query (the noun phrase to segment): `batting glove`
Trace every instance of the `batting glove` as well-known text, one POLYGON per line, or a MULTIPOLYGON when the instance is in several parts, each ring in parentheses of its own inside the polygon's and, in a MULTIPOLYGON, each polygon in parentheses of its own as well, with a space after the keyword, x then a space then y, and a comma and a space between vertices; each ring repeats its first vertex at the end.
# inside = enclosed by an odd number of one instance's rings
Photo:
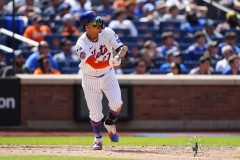
POLYGON ((120 56, 115 56, 115 57, 110 59, 109 61, 109 65, 112 66, 119 66, 121 63, 121 58, 118 57, 120 56))

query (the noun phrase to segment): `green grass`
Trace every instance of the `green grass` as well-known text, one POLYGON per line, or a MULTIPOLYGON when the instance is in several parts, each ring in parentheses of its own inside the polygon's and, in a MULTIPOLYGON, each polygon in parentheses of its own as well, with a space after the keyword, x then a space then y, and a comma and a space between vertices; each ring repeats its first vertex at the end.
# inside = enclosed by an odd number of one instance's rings
POLYGON ((112 158, 101 158, 85 157, 69 156, 0 156, 0 160, 128 160, 130 159, 126 159, 112 158))
MULTIPOLYGON (((91 145, 93 141, 93 137, 88 136, 76 137, 71 137, 65 136, 67 137, 0 137, 0 145, 91 145)), ((178 146, 182 146, 187 145, 188 142, 191 142, 189 137, 128 137, 122 136, 124 137, 120 137, 120 142, 114 145, 125 146, 159 146, 164 145, 171 146, 175 145, 178 146)), ((198 142, 203 145, 214 146, 240 146, 240 136, 236 137, 201 137, 201 140, 198 142)), ((104 145, 106 146, 114 144, 110 141, 108 137, 104 137, 104 145)))

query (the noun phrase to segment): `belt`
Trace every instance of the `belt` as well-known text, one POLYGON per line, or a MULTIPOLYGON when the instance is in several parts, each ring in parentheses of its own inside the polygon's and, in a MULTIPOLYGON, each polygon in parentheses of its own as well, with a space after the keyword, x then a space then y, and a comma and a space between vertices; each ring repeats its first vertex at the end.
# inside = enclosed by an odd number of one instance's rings
POLYGON ((103 74, 98 76, 95 76, 93 77, 100 78, 104 76, 110 71, 112 70, 112 66, 109 71, 103 74))

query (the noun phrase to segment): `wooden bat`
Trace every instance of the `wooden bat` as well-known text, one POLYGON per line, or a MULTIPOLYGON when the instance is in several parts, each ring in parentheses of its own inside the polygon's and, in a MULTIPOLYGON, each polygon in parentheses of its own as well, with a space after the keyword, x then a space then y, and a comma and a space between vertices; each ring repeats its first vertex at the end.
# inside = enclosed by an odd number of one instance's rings
POLYGON ((125 45, 124 44, 122 48, 121 46, 121 49, 116 56, 119 56, 118 60, 119 59, 120 59, 124 58, 128 50, 128 47, 125 45))

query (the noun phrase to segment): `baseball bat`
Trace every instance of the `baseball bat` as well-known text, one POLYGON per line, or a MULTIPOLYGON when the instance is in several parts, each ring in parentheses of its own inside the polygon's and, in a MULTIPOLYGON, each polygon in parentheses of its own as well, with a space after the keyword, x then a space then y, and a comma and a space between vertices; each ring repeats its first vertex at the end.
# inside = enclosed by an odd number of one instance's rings
POLYGON ((118 52, 117 56, 119 56, 118 60, 119 59, 120 59, 124 58, 128 50, 128 47, 125 45, 123 45, 123 46, 119 52, 118 52))

